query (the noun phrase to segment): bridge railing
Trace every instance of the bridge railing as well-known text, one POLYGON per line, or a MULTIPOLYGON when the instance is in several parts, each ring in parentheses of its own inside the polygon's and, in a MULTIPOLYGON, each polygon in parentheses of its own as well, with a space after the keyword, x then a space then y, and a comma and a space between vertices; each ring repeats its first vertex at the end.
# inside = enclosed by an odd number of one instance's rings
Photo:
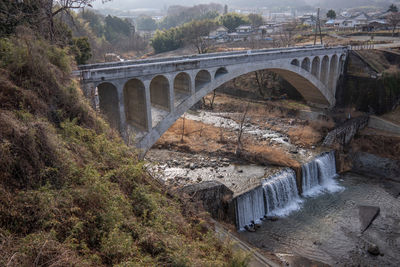
POLYGON ((82 65, 78 66, 79 70, 96 69, 101 68, 120 67, 118 66, 135 65, 153 63, 160 63, 170 61, 190 60, 193 59, 193 60, 205 58, 236 55, 244 55, 250 53, 250 54, 261 53, 273 52, 286 51, 310 49, 320 49, 325 47, 322 45, 303 46, 280 48, 263 49, 259 50, 253 50, 233 51, 212 53, 192 55, 161 58, 142 59, 136 60, 130 60, 119 62, 111 62, 94 64, 82 65))

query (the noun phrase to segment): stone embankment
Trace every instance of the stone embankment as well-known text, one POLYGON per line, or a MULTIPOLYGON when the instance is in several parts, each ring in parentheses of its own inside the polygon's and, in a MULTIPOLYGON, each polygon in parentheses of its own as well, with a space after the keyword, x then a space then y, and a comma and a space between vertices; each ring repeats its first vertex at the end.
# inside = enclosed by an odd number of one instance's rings
POLYGON ((371 154, 363 152, 356 152, 351 154, 352 162, 352 171, 356 172, 361 174, 370 176, 371 175, 398 182, 400 182, 400 162, 396 160, 381 157, 371 154))

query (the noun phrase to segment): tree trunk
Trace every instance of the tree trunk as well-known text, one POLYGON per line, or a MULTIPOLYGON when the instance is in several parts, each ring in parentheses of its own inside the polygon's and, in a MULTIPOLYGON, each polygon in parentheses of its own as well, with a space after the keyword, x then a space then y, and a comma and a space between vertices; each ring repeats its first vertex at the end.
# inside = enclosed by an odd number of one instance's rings
POLYGON ((265 98, 265 96, 263 91, 261 78, 258 73, 258 71, 255 71, 255 76, 258 86, 260 95, 264 98, 265 98))

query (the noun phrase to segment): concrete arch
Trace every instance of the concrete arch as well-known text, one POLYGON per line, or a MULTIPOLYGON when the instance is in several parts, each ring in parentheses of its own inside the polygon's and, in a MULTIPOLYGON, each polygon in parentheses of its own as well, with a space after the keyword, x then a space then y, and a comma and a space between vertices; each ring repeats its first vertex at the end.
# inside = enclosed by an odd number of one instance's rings
POLYGON ((131 79, 125 83, 123 90, 124 103, 125 111, 126 122, 131 125, 137 127, 142 130, 146 130, 148 127, 146 106, 145 87, 142 81, 138 79, 131 79))
POLYGON ((119 103, 118 92, 116 86, 109 82, 100 83, 97 87, 97 90, 100 110, 106 117, 108 121, 112 128, 120 130, 120 124, 121 118, 120 120, 119 103))
POLYGON ((191 78, 189 74, 185 72, 180 72, 182 73, 177 74, 174 79, 174 98, 175 96, 174 102, 175 106, 179 105, 186 98, 190 95, 191 89, 191 78))
POLYGON ((325 85, 327 85, 328 81, 329 65, 329 58, 328 56, 324 56, 322 60, 321 67, 321 71, 320 78, 321 82, 325 85))
POLYGON ((335 101, 334 95, 316 77, 309 72, 296 66, 278 60, 266 63, 250 63, 245 66, 241 65, 230 69, 230 72, 226 74, 219 79, 216 79, 202 86, 193 97, 189 97, 180 105, 176 108, 174 112, 170 113, 152 129, 148 136, 139 141, 138 146, 146 150, 150 148, 161 136, 166 131, 171 127, 174 122, 178 119, 191 107, 209 93, 217 88, 224 83, 244 74, 260 70, 269 70, 279 74, 297 89, 307 101, 325 106, 333 106, 335 101))
POLYGON ((296 59, 295 59, 291 61, 291 65, 298 66, 300 66, 299 61, 296 59))
POLYGON ((158 75, 152 79, 150 83, 150 99, 152 106, 165 110, 169 111, 170 109, 170 105, 169 82, 167 78, 162 75, 158 75))
POLYGON ((207 84, 211 82, 211 74, 206 70, 200 70, 197 74, 195 78, 195 88, 196 92, 198 91, 207 84))
POLYGON ((337 55, 333 55, 331 58, 330 62, 329 73, 329 80, 328 87, 331 89, 333 89, 335 85, 336 75, 337 77, 338 63, 338 59, 337 55))
POLYGON ((215 74, 214 78, 216 79, 228 73, 227 69, 224 67, 222 67, 218 69, 215 74))
POLYGON ((303 59, 302 62, 301 67, 305 70, 309 72, 310 70, 310 59, 307 57, 303 59))
POLYGON ((316 58, 315 56, 312 62, 311 71, 312 75, 313 75, 317 78, 319 78, 320 72, 320 59, 317 55, 316 58))

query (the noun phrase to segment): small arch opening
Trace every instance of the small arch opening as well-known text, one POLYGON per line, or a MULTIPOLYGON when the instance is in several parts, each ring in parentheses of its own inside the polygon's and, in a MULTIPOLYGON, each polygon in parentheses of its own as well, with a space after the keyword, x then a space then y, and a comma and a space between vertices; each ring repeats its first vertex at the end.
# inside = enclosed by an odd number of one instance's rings
POLYGON ((313 75, 318 78, 319 78, 320 66, 320 59, 318 56, 314 58, 312 62, 312 66, 311 71, 312 75, 313 75))
POLYGON ((307 57, 303 59, 301 66, 303 69, 309 72, 310 70, 310 59, 307 57))
POLYGON ((343 74, 346 60, 346 55, 344 54, 342 55, 341 56, 339 62, 340 66, 339 64, 339 74, 343 74))
POLYGON ((333 89, 336 83, 336 78, 338 71, 338 59, 337 55, 333 55, 330 62, 330 66, 329 81, 329 88, 332 89, 333 89))
POLYGON ((299 66, 299 61, 296 59, 295 59, 291 61, 291 65, 298 66, 299 66))
POLYGON ((222 68, 219 68, 216 72, 214 77, 217 78, 218 78, 228 73, 227 69, 224 67, 220 67, 222 68))
POLYGON ((177 75, 176 76, 174 80, 174 93, 175 97, 174 102, 175 102, 175 106, 177 106, 181 103, 190 95, 191 83, 191 79, 189 75, 189 74, 182 72, 177 75))
POLYGON ((198 72, 195 79, 195 90, 198 91, 204 86, 211 81, 211 76, 209 72, 205 70, 202 70, 198 72))
POLYGON ((324 56, 322 60, 321 67, 321 72, 320 79, 323 84, 327 85, 328 74, 329 64, 329 58, 328 56, 324 56))
POLYGON ((150 98, 152 106, 163 109, 169 111, 170 109, 169 98, 170 100, 169 89, 169 83, 168 79, 164 76, 163 75, 159 75, 155 77, 151 80, 150 87, 150 98))
POLYGON ((124 103, 126 120, 128 124, 138 127, 142 130, 146 130, 148 126, 147 117, 146 104, 145 91, 145 87, 143 83, 138 79, 130 79, 124 86, 123 95, 124 93, 124 103))
POLYGON ((97 90, 100 111, 104 114, 111 127, 115 129, 120 130, 120 121, 119 102, 117 88, 111 83, 106 82, 98 85, 97 90))

